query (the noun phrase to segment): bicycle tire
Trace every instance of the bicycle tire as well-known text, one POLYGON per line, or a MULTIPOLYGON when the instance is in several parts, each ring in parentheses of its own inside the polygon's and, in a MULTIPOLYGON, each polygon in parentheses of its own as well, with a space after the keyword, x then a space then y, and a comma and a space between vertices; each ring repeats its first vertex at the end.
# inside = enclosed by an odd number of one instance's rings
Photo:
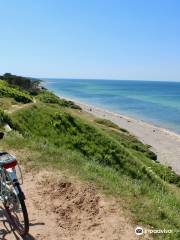
POLYGON ((14 228, 19 234, 20 236, 24 237, 28 234, 29 230, 29 219, 27 210, 25 202, 23 198, 20 198, 18 197, 20 205, 21 205, 22 212, 23 214, 24 222, 23 227, 20 227, 20 226, 15 219, 12 214, 9 208, 9 206, 5 205, 4 206, 8 217, 11 224, 14 228))

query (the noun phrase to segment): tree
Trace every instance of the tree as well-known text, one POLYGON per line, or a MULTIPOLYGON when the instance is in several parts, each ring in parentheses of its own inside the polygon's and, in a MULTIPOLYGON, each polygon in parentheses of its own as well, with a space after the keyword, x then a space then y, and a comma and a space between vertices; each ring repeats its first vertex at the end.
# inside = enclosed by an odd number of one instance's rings
POLYGON ((25 77, 14 75, 10 73, 5 73, 2 77, 2 79, 6 81, 9 85, 17 87, 22 88, 22 89, 27 91, 34 95, 38 93, 41 88, 40 85, 40 83, 43 81, 39 79, 34 79, 26 77, 25 77))

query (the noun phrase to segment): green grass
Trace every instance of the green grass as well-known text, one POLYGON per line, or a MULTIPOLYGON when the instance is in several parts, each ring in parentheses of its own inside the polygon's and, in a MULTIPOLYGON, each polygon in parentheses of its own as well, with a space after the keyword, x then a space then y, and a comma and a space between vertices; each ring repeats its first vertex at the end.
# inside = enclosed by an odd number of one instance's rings
POLYGON ((123 132, 128 133, 128 131, 126 129, 122 128, 121 128, 116 124, 109 120, 108 119, 96 118, 94 121, 99 124, 112 128, 119 130, 123 132))
POLYGON ((14 125, 11 118, 10 118, 8 114, 7 114, 2 110, 0 108, 0 128, 1 128, 5 125, 3 124, 7 124, 5 123, 9 124, 10 127, 14 127, 14 125))
POLYGON ((157 155, 153 152, 150 150, 150 146, 145 144, 142 144, 137 138, 126 131, 127 132, 123 131, 118 132, 113 130, 111 125, 102 125, 107 126, 104 128, 105 127, 101 127, 109 133, 109 135, 110 135, 119 142, 125 147, 127 147, 137 151, 140 152, 144 153, 147 157, 152 159, 153 160, 157 160, 157 155), (108 126, 108 129, 107 127, 108 126))
POLYGON ((5 110, 7 110, 11 108, 13 104, 14 105, 19 104, 12 98, 4 97, 2 97, 4 98, 0 97, 0 109, 5 110))
POLYGON ((62 107, 66 107, 74 109, 79 109, 79 110, 81 109, 80 106, 76 105, 74 102, 65 100, 66 99, 62 99, 57 96, 53 93, 47 90, 43 90, 45 91, 42 91, 38 94, 37 99, 38 99, 43 102, 46 103, 57 104, 62 107))
MULTIPOLYGON (((69 173, 79 177, 84 180, 95 182, 98 187, 107 193, 115 196, 121 199, 123 207, 129 209, 133 215, 135 223, 141 224, 158 229, 180 229, 180 192, 178 187, 179 183, 179 176, 168 168, 154 161, 149 146, 144 145, 133 136, 124 132, 113 130, 112 127, 96 124, 78 116, 76 112, 71 111, 56 104, 51 104, 39 103, 29 108, 13 113, 10 118, 13 126, 16 130, 7 135, 3 141, 4 147, 9 147, 15 149, 20 152, 23 151, 29 153, 26 163, 37 168, 49 167, 68 171, 69 173)), ((177 232, 170 235, 159 235, 153 236, 157 239, 179 239, 177 232)))

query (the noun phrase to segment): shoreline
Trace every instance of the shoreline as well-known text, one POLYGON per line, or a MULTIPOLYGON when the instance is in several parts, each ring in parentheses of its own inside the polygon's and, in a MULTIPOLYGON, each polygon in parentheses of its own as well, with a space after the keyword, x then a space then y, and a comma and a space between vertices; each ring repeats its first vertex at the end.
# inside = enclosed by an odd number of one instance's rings
POLYGON ((158 161, 163 164, 171 167, 176 173, 180 174, 180 134, 174 132, 168 129, 156 126, 147 122, 130 117, 124 115, 119 113, 114 112, 101 108, 96 107, 89 104, 84 103, 74 99, 67 97, 61 95, 60 98, 75 102, 77 104, 82 108, 82 110, 94 115, 94 116, 110 120, 121 127, 126 129, 132 134, 145 144, 151 145, 153 150, 157 155, 158 161))

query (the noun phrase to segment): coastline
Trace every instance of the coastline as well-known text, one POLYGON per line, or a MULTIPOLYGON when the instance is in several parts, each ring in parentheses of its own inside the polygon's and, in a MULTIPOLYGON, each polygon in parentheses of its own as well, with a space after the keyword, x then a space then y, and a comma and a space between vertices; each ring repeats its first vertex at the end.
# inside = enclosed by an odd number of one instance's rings
POLYGON ((161 163, 171 167, 176 173, 180 174, 180 135, 165 128, 162 128, 146 122, 141 120, 136 119, 117 113, 90 105, 71 98, 65 97, 61 95, 58 97, 68 100, 72 101, 79 105, 83 110, 97 117, 108 119, 115 123, 121 127, 126 129, 132 134, 145 144, 151 145, 153 150, 157 155, 158 161, 161 163))

